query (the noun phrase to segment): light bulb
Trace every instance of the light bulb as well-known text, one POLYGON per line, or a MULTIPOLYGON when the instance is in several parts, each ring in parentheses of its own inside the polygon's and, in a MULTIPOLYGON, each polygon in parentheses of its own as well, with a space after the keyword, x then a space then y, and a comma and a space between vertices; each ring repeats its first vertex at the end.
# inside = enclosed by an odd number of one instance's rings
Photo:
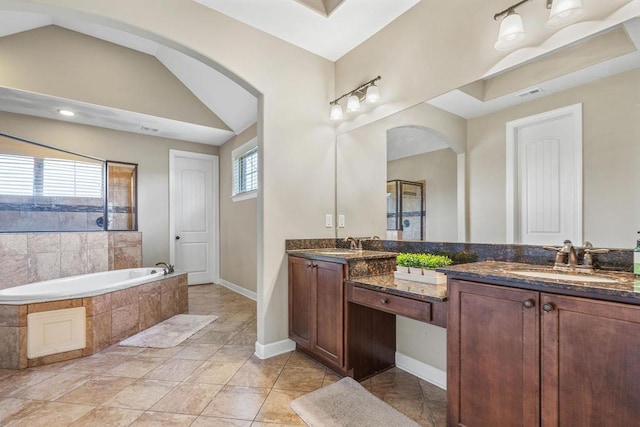
POLYGON ((581 0, 553 0, 552 6, 549 18, 546 25, 551 28, 556 28, 564 26, 574 22, 581 16, 583 15, 584 11, 581 0))
POLYGON ((495 50, 507 50, 512 48, 521 43, 526 38, 526 34, 524 30, 522 19, 519 14, 515 13, 514 11, 510 11, 501 23, 498 39, 494 46, 495 50))
POLYGON ((367 103, 375 103, 381 100, 379 89, 375 84, 371 84, 373 85, 369 86, 366 92, 366 98, 365 98, 367 103))
POLYGON ((331 105, 330 115, 330 119, 336 121, 341 120, 343 117, 343 112, 342 108, 338 103, 331 105))
POLYGON ((352 95, 348 98, 347 105, 347 112, 356 112, 360 110, 360 101, 357 95, 352 95))

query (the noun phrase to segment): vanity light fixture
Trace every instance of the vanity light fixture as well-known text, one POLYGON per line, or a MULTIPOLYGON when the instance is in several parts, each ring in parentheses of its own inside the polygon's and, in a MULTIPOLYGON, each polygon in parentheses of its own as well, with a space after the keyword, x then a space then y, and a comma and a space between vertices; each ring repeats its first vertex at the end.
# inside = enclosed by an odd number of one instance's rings
POLYGON ((581 0, 547 0, 547 8, 550 9, 550 16, 546 24, 550 28, 558 28, 570 24, 574 22, 583 15, 584 11, 581 0))
POLYGON ((344 115, 342 107, 339 103, 342 99, 347 98, 346 109, 347 113, 354 113, 361 110, 362 103, 366 103, 371 104, 379 102, 381 98, 379 88, 374 84, 382 78, 378 75, 377 77, 367 82, 355 89, 341 96, 330 102, 330 120, 337 121, 343 119, 344 115))
POLYGON ((71 117, 75 116, 75 113, 73 111, 65 109, 57 109, 58 113, 62 115, 67 117, 71 117))
MULTIPOLYGON (((523 0, 494 15, 494 21, 503 18, 500 27, 498 38, 494 46, 496 50, 508 50, 520 44, 526 39, 526 35, 521 16, 516 12, 516 8, 532 0, 523 0)), ((573 23, 583 14, 584 10, 581 0, 546 0, 546 7, 551 10, 546 26, 550 28, 558 28, 573 23)))

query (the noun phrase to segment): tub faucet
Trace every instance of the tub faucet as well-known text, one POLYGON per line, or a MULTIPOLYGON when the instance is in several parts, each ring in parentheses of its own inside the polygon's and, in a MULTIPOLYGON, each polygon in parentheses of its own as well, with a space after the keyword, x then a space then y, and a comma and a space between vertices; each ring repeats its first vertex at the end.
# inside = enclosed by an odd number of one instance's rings
POLYGON ((565 240, 563 246, 559 247, 554 247, 544 246, 543 248, 547 250, 556 251, 556 253, 554 265, 554 269, 561 270, 574 270, 577 266, 577 257, 575 249, 572 244, 571 240, 565 240))
POLYGON ((156 266, 160 266, 163 268, 164 274, 165 275, 167 275, 175 272, 174 266, 170 264, 164 262, 160 262, 155 264, 156 266))

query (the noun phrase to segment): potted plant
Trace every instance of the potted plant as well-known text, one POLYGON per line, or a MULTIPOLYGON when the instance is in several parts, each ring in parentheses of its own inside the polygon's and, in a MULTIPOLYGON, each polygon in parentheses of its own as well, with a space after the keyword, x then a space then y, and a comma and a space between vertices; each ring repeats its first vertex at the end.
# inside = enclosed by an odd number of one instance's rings
POLYGON ((446 275, 435 271, 436 268, 451 265, 453 261, 447 256, 428 253, 399 253, 397 257, 397 271, 394 272, 396 278, 413 281, 435 284, 443 284, 446 280, 446 275))

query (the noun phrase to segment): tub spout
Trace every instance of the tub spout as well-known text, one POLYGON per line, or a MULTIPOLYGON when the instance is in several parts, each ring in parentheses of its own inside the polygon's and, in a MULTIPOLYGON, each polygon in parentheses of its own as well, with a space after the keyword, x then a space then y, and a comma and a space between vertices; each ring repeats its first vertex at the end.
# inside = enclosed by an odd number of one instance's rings
POLYGON ((174 273, 175 270, 173 265, 164 262, 160 262, 155 264, 156 266, 160 266, 162 267, 164 271, 164 275, 174 273))

